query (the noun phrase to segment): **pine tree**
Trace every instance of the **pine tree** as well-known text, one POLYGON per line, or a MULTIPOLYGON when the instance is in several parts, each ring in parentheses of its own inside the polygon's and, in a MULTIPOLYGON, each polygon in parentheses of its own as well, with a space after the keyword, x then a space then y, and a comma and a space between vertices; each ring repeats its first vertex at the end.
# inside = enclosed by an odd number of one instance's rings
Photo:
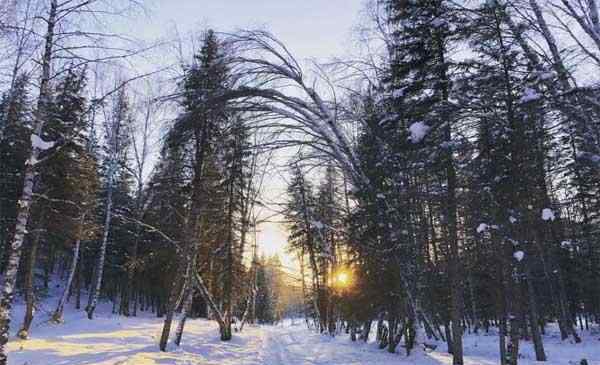
POLYGON ((1 267, 4 268, 6 263, 9 242, 16 219, 16 206, 18 198, 18 193, 22 188, 23 167, 30 148, 28 138, 31 125, 27 84, 28 80, 26 76, 20 76, 15 83, 13 88, 2 95, 0 102, 0 194, 0 244, 2 248, 2 254, 1 267))
POLYGON ((323 241, 320 234, 324 226, 318 219, 316 210, 317 202, 312 184, 306 180, 303 172, 297 163, 292 172, 292 178, 287 188, 290 201, 287 205, 286 216, 289 226, 289 234, 288 243, 290 250, 298 252, 303 256, 307 255, 312 280, 311 293, 307 293, 309 302, 312 306, 315 323, 321 333, 327 330, 327 314, 326 287, 326 272, 326 262, 321 259, 323 241))
POLYGON ((183 290, 186 279, 186 267, 190 267, 190 274, 198 286, 211 311, 215 313, 220 328, 222 341, 231 339, 231 312, 222 313, 218 308, 203 279, 196 271, 195 258, 198 248, 197 240, 200 235, 200 223, 201 223, 204 170, 209 157, 215 150, 215 139, 221 129, 228 119, 229 113, 224 102, 216 102, 214 96, 227 89, 228 73, 225 57, 226 53, 213 31, 209 30, 206 34, 202 48, 191 66, 186 69, 186 75, 182 85, 182 106, 185 112, 176 122, 169 132, 169 139, 168 143, 172 146, 179 145, 188 145, 193 152, 193 168, 191 174, 190 201, 185 231, 186 251, 180 264, 177 278, 169 296, 168 308, 160 343, 161 350, 165 350, 170 330, 173 314, 179 293, 183 290))
POLYGON ((450 3, 438 0, 421 2, 391 1, 389 5, 390 9, 390 19, 394 27, 394 48, 391 55, 391 83, 394 108, 405 122, 411 133, 411 142, 419 144, 424 138, 424 146, 421 151, 425 168, 434 170, 443 183, 434 189, 439 190, 439 196, 433 198, 438 200, 442 239, 445 244, 448 265, 447 274, 449 278, 451 302, 449 320, 452 330, 452 339, 448 338, 449 350, 453 355, 453 364, 458 365, 463 363, 462 347, 463 288, 462 283, 463 268, 461 263, 457 216, 458 212, 457 194, 458 178, 454 154, 453 121, 453 109, 449 102, 451 87, 449 72, 451 66, 448 53, 456 34, 455 28, 459 25, 450 3), (427 130, 431 130, 430 136, 425 139, 427 130))
MULTIPOLYGON (((96 195, 99 183, 95 158, 88 153, 86 132, 87 128, 86 101, 83 95, 85 87, 85 76, 72 70, 57 85, 53 103, 49 109, 50 118, 46 124, 44 134, 49 139, 62 142, 61 149, 52 154, 41 167, 39 176, 41 197, 36 206, 43 218, 43 223, 39 226, 47 232, 46 239, 47 244, 57 247, 57 251, 71 248, 74 252, 68 281, 55 315, 55 320, 60 321, 62 312, 79 259, 79 249, 82 240, 92 238, 95 231, 94 214, 96 195)), ((29 306, 21 333, 26 338, 33 315, 29 306)), ((35 259, 34 255, 30 253, 30 261, 35 259)), ((28 275, 34 276, 32 270, 28 275)), ((26 290, 34 290, 31 286, 26 290)), ((37 244, 37 239, 31 243, 37 244)))

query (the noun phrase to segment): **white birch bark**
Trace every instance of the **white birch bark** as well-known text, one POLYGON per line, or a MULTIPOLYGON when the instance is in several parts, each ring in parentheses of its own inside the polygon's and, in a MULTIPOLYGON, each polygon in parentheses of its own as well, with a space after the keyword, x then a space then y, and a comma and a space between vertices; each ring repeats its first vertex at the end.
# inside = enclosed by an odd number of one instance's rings
MULTIPOLYGON (((16 224, 13 238, 9 247, 10 252, 2 284, 2 297, 0 301, 0 365, 7 365, 5 346, 9 337, 10 314, 24 238, 27 232, 27 226, 30 216, 30 208, 33 197, 35 170, 35 164, 41 152, 40 147, 33 145, 25 167, 23 189, 18 203, 16 224)), ((45 110, 49 97, 50 73, 53 51, 58 2, 57 0, 51 0, 47 21, 44 52, 42 60, 42 73, 38 103, 38 109, 35 116, 34 133, 40 137, 45 121, 45 110)))
POLYGON ((198 289, 203 298, 212 311, 220 327, 225 327, 225 317, 214 300, 205 283, 202 277, 196 270, 192 270, 193 272, 192 279, 194 280, 194 284, 198 289))
POLYGON ((186 320, 191 309, 193 299, 194 289, 190 286, 186 291, 185 299, 184 299, 181 317, 178 324, 175 334, 175 342, 176 346, 180 346, 181 341, 186 320))
POLYGON ((93 319, 93 315, 97 304, 102 283, 103 272, 107 245, 111 222, 112 217, 113 189, 114 171, 116 162, 113 156, 111 156, 111 160, 109 164, 108 179, 108 188, 107 195, 106 212, 104 224, 103 237, 96 267, 96 274, 94 277, 94 282, 92 286, 88 304, 86 310, 89 319, 93 319))
POLYGON ((77 270, 77 265, 79 260, 79 256, 81 241, 80 239, 77 239, 74 246, 73 251, 73 256, 70 268, 69 275, 67 279, 63 293, 59 301, 56 309, 52 317, 52 320, 58 323, 63 322, 63 315, 64 305, 66 304, 68 296, 75 274, 77 270))

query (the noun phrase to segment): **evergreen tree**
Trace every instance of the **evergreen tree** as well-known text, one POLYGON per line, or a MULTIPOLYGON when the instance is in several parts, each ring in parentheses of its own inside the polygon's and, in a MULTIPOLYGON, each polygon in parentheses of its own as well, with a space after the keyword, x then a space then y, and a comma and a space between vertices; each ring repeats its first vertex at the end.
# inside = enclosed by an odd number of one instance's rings
POLYGON ((19 76, 12 89, 4 93, 0 101, 0 208, 0 244, 2 248, 2 258, 0 262, 3 268, 7 258, 6 254, 16 219, 16 205, 22 186, 23 168, 29 152, 30 146, 29 137, 31 125, 31 110, 29 109, 30 101, 27 88, 28 79, 24 76, 19 76))
MULTIPOLYGON (((205 172, 210 170, 208 163, 211 159, 215 162, 214 157, 218 150, 218 138, 231 116, 225 102, 217 102, 215 97, 228 88, 229 79, 226 58, 226 49, 218 40, 214 32, 210 30, 206 33, 200 53, 195 55, 193 64, 185 70, 186 74, 182 86, 182 105, 184 112, 169 131, 168 142, 171 146, 188 145, 193 157, 188 211, 186 212, 187 220, 185 231, 185 252, 182 262, 178 264, 178 278, 171 289, 167 313, 160 344, 161 350, 165 349, 170 329, 173 313, 180 293, 188 280, 178 280, 188 275, 192 275, 210 309, 214 313, 219 324, 222 340, 231 340, 231 310, 222 312, 218 308, 202 277, 197 275, 195 259, 199 249, 197 241, 200 236, 203 211, 202 203, 205 186, 205 172)), ((232 240, 229 240, 223 252, 228 257, 232 240)))

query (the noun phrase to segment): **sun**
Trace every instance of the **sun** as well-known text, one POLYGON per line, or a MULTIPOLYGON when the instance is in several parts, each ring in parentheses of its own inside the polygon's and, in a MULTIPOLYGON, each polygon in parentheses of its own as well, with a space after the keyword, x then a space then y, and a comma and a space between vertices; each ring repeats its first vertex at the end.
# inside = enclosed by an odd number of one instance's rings
POLYGON ((337 276, 337 280, 340 284, 344 285, 348 283, 350 278, 348 273, 344 272, 340 272, 337 276))
POLYGON ((342 269, 342 270, 337 271, 335 275, 334 276, 334 285, 338 287, 339 288, 346 288, 350 286, 352 281, 352 276, 350 272, 346 270, 342 269))

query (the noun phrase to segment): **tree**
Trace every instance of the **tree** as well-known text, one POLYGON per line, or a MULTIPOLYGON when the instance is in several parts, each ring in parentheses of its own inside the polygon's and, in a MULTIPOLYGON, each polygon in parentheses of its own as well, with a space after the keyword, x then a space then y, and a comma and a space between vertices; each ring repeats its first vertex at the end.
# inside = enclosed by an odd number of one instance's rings
MULTIPOLYGON (((72 243, 74 252, 68 281, 54 317, 58 322, 62 317, 62 312, 79 258, 79 248, 82 240, 92 236, 94 231, 93 213, 98 185, 97 168, 95 158, 89 154, 87 147, 87 135, 86 98, 82 95, 85 87, 85 75, 81 72, 69 71, 57 86, 51 107, 49 109, 49 119, 44 128, 44 135, 53 140, 65 139, 61 149, 52 154, 40 167, 39 180, 39 193, 36 206, 43 218, 37 219, 39 229, 44 229, 47 244, 62 249, 65 241, 69 242, 66 246, 70 248, 72 243)), ((23 338, 27 336, 33 315, 33 303, 28 302, 28 308, 23 326, 20 332, 23 338)), ((32 249, 27 276, 33 279, 35 259, 32 249)), ((29 282, 27 289, 33 298, 33 282, 29 282)), ((39 237, 31 242, 37 246, 39 237)))
MULTIPOLYGON (((4 346, 8 340, 9 318, 22 248, 29 220, 34 191, 34 182, 37 163, 53 152, 60 145, 54 141, 45 141, 42 136, 43 129, 49 118, 49 110, 52 100, 51 80, 55 78, 56 74, 68 69, 99 61, 95 56, 87 57, 86 52, 93 50, 107 51, 103 61, 125 57, 131 53, 120 48, 109 48, 104 41, 109 37, 106 33, 90 31, 90 23, 83 22, 88 28, 75 29, 74 22, 69 21, 75 17, 85 15, 97 16, 112 13, 101 10, 107 5, 95 0, 90 1, 60 2, 56 0, 48 0, 42 14, 31 18, 42 21, 44 25, 43 30, 39 32, 43 44, 40 58, 36 61, 40 66, 38 96, 33 120, 31 138, 31 150, 26 159, 23 175, 23 187, 19 194, 15 225, 10 244, 10 252, 4 274, 0 304, 0 364, 7 363, 4 346), (65 68, 52 67, 57 59, 64 57, 74 62, 65 68), (82 44, 74 49, 69 49, 69 44, 77 40, 77 36, 82 44)), ((26 34, 33 34, 28 28, 26 34)), ((19 61, 14 64, 19 66, 19 61)))
POLYGON ((191 66, 187 68, 182 88, 182 106, 186 112, 176 122, 170 131, 169 142, 171 146, 188 144, 193 152, 193 167, 191 173, 190 199, 189 209, 186 213, 185 248, 176 281, 171 290, 166 316, 160 343, 161 351, 165 350, 170 330, 171 323, 179 294, 184 288, 189 276, 199 288, 200 292, 218 321, 222 340, 231 340, 231 312, 221 312, 215 303, 208 288, 197 270, 195 257, 199 248, 197 241, 200 236, 200 229, 205 167, 211 155, 215 150, 214 141, 228 117, 228 112, 223 103, 209 103, 213 95, 220 93, 228 87, 228 67, 225 61, 225 51, 213 31, 208 30, 204 38, 202 48, 191 66))
POLYGON ((130 142, 128 138, 127 130, 132 122, 129 104, 125 90, 121 88, 114 98, 105 117, 106 147, 106 158, 104 162, 105 180, 104 188, 106 197, 104 209, 104 217, 102 237, 94 271, 93 281, 86 309, 89 319, 92 319, 98 300, 102 284, 108 240, 111 230, 115 231, 112 222, 114 205, 115 201, 121 203, 121 208, 128 205, 129 183, 130 175, 128 169, 128 155, 130 142))
POLYGON ((2 131, 0 149, 1 179, 2 187, 0 197, 2 201, 0 213, 0 237, 2 241, 2 266, 4 268, 8 252, 9 239, 15 222, 18 196, 18 191, 20 191, 24 164, 29 151, 28 138, 28 128, 31 123, 29 106, 29 99, 27 87, 27 80, 26 76, 21 76, 13 88, 4 94, 0 103, 0 127, 2 131))

